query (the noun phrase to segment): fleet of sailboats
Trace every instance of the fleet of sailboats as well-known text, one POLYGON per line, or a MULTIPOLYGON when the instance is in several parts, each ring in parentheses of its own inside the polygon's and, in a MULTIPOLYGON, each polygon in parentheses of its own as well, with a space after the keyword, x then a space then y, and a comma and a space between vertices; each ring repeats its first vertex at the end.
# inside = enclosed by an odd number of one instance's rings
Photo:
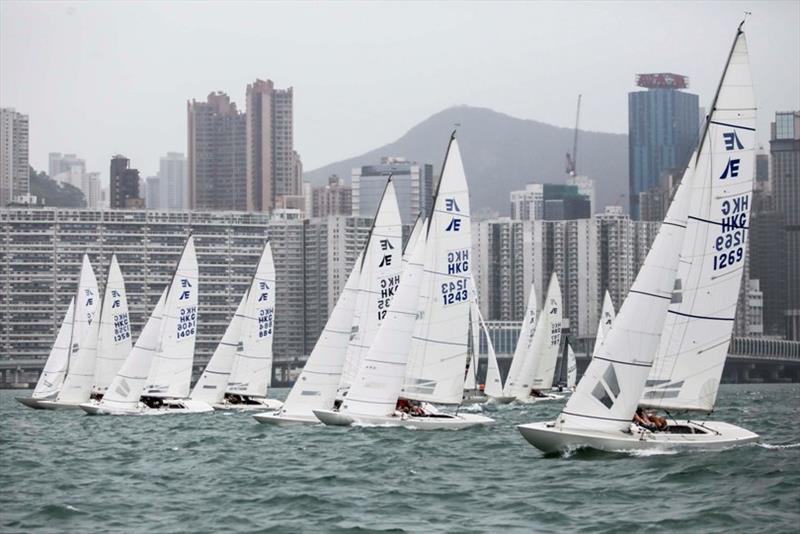
POLYGON ((277 280, 271 245, 267 240, 249 285, 203 373, 190 390, 198 323, 199 269, 193 236, 189 236, 170 280, 133 345, 125 283, 116 256, 112 254, 102 301, 88 256, 84 254, 78 283, 32 396, 16 400, 35 409, 80 409, 92 415, 147 415, 204 413, 220 409, 263 410, 253 416, 258 422, 275 425, 321 424, 334 426, 373 425, 433 430, 493 425, 491 417, 458 411, 460 405, 529 403, 570 397, 556 420, 518 425, 526 441, 548 454, 583 447, 608 450, 723 447, 758 440, 758 435, 729 423, 676 417, 671 414, 710 413, 714 408, 731 335, 743 269, 753 177, 756 111, 745 35, 740 24, 700 138, 659 231, 617 316, 609 292, 605 291, 591 362, 579 382, 573 344, 562 336, 563 305, 560 284, 554 271, 540 307, 533 283, 505 385, 489 331, 481 313, 472 276, 470 198, 458 142, 452 134, 430 211, 419 216, 404 247, 395 183, 389 176, 367 239, 316 344, 285 402, 267 398, 272 369, 277 280), (643 421, 643 409, 664 411, 667 417, 650 425, 643 421), (485 346, 486 374, 481 384, 481 347, 485 346))

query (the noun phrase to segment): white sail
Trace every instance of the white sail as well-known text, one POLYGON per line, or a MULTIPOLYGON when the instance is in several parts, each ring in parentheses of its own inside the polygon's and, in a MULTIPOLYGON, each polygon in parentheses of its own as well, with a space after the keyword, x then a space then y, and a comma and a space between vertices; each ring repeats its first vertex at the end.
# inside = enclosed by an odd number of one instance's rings
MULTIPOLYGON (((523 378, 530 377, 530 388, 539 390, 550 389, 553 384, 558 357, 561 340, 562 320, 562 296, 560 286, 556 274, 553 272, 549 285, 548 290, 530 349, 533 356, 525 360, 532 363, 531 368, 523 367, 523 378), (532 371, 529 375, 528 370, 532 371)), ((526 392, 525 397, 530 393, 530 389, 526 392)))
POLYGON ((240 343, 242 320, 248 293, 247 290, 242 297, 237 308, 209 362, 192 390, 190 397, 195 400, 203 401, 211 405, 218 404, 223 401, 224 395, 233 366, 234 358, 240 343))
POLYGON ((567 343, 567 388, 572 389, 576 386, 577 380, 577 364, 575 354, 572 348, 571 344, 567 343))
POLYGON ((98 291, 96 278, 88 258, 84 253, 78 290, 76 296, 76 310, 72 326, 71 349, 67 373, 56 400, 60 403, 77 404, 89 399, 94 376, 99 325, 94 323, 98 302, 98 291))
POLYGON ((162 315, 169 288, 168 285, 163 291, 160 298, 148 319, 136 342, 118 373, 112 381, 100 402, 101 407, 113 411, 136 411, 153 359, 158 347, 161 329, 162 315))
MULTIPOLYGON (((422 234, 414 244, 414 249, 411 251, 393 302, 367 354, 361 364, 348 394, 344 399, 340 411, 344 413, 368 416, 389 416, 394 412, 403 382, 409 352, 417 314, 419 289, 422 276, 425 239, 422 234)), ((460 362, 462 373, 464 359, 460 362)), ((459 382, 459 395, 461 392, 461 382, 459 382)))
POLYGON ((615 309, 608 290, 606 290, 605 293, 601 313, 601 317, 598 326, 597 333, 592 355, 593 357, 602 345, 613 323, 615 316, 615 309))
POLYGON ((379 327, 388 310, 400 279, 402 267, 402 231, 401 220, 393 182, 389 178, 380 202, 361 263, 361 271, 359 275, 359 289, 345 362, 342 372, 340 387, 345 390, 352 383, 361 361, 366 354, 379 327))
MULTIPOLYGON (((471 348, 467 362, 466 374, 463 389, 475 391, 478 387, 477 373, 479 368, 478 364, 479 360, 480 336, 479 316, 477 312, 476 292, 473 290, 470 317, 470 331, 471 348)), ((471 282, 473 289, 475 287, 471 282)))
POLYGON ((487 343, 487 372, 485 382, 484 393, 490 397, 503 397, 503 385, 495 350, 485 323, 478 307, 476 305, 478 317, 487 343))
POLYGON ((424 275, 420 288, 418 319, 416 323, 401 396, 410 399, 446 404, 459 404, 462 398, 464 370, 467 353, 470 303, 471 249, 470 198, 457 140, 453 137, 450 142, 426 231, 424 275))
POLYGON ((425 228, 425 220, 421 213, 417 218, 407 241, 404 246, 402 259, 403 269, 408 262, 409 256, 413 251, 417 240, 424 230, 425 228))
POLYGON ((745 35, 739 31, 721 82, 717 98, 710 115, 691 186, 688 219, 673 295, 661 336, 661 340, 642 400, 644 405, 671 410, 713 410, 732 332, 745 259, 753 184, 756 111, 745 35))
POLYGON ((66 374, 71 345, 70 341, 74 312, 74 306, 75 298, 73 297, 65 314, 50 352, 32 395, 33 398, 43 400, 54 400, 58 394, 64 381, 66 374))
POLYGON ((292 388, 279 414, 289 416, 314 417, 313 410, 328 409, 333 407, 348 345, 354 310, 358 294, 358 281, 362 252, 357 259, 333 310, 302 371, 292 388))
POLYGON ((267 389, 271 379, 273 355, 272 350, 275 314, 276 275, 271 246, 268 241, 264 248, 249 290, 243 314, 241 330, 241 350, 236 353, 226 392, 255 397, 266 397, 267 389))
POLYGON ((129 313, 124 280, 115 255, 112 255, 99 322, 99 331, 97 341, 97 352, 94 378, 93 393, 103 394, 122 366, 132 347, 129 313))
POLYGON ((532 356, 530 349, 536 328, 537 318, 537 300, 534 283, 531 283, 530 291, 527 308, 521 324, 520 332, 504 387, 504 395, 510 397, 519 397, 530 393, 530 383, 523 376, 522 372, 526 364, 526 360, 532 356))
POLYGON ((693 170, 691 165, 686 172, 650 250, 603 344, 591 362, 559 417, 562 428, 587 429, 608 432, 624 431, 628 429, 637 406, 658 345, 673 287, 680 249, 683 238, 693 170))
POLYGON ((168 291, 162 317, 158 348, 142 396, 185 398, 189 396, 197 322, 198 286, 198 268, 193 237, 189 236, 168 291))

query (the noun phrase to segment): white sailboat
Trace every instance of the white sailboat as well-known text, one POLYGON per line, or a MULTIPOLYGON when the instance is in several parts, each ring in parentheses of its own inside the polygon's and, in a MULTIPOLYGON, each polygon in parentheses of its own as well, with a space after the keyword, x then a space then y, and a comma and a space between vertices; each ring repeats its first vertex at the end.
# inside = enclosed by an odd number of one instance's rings
POLYGON ((557 383, 552 390, 562 393, 571 393, 575 388, 577 381, 577 363, 575 354, 568 336, 564 341, 561 360, 559 370, 559 378, 557 383))
POLYGON ((100 316, 99 331, 97 337, 97 350, 91 398, 101 399, 113 379, 117 374, 131 350, 132 346, 129 312, 124 281, 115 253, 111 260, 100 316))
POLYGON ((417 240, 391 307, 358 371, 349 393, 338 410, 314 410, 315 415, 324 423, 330 425, 372 424, 413 427, 420 429, 455 429, 494 423, 491 419, 479 415, 440 413, 428 403, 459 404, 461 400, 467 355, 470 297, 470 246, 469 195, 457 142, 452 136, 424 235, 417 240))
POLYGON ((362 258, 361 269, 358 279, 359 288, 345 361, 342 370, 338 395, 339 400, 345 396, 390 306, 395 291, 399 282, 402 269, 402 226, 394 183, 390 176, 385 187, 362 258))
POLYGON ((96 313, 98 291, 97 282, 87 254, 83 255, 78 287, 58 333, 56 340, 31 398, 16 398, 24 405, 39 409, 76 409, 83 400, 82 391, 86 388, 86 398, 88 398, 94 374, 94 358, 96 351, 96 328, 93 333, 91 326, 96 313))
POLYGON ((758 440, 758 435, 729 423, 669 419, 661 430, 651 430, 631 422, 643 395, 646 403, 655 407, 677 406, 698 409, 713 407, 719 375, 727 350, 744 257, 744 241, 754 169, 755 108, 745 35, 740 24, 696 152, 693 156, 666 217, 641 270, 606 339, 561 415, 554 422, 519 425, 519 430, 530 443, 544 452, 556 452, 571 448, 587 447, 605 450, 706 448, 719 448, 758 440))
POLYGON ((561 339, 562 311, 562 296, 557 277, 554 272, 551 277, 544 303, 544 307, 539 315, 533 334, 528 337, 530 341, 525 349, 525 354, 516 377, 517 381, 513 383, 509 382, 508 387, 504 394, 508 396, 514 396, 517 402, 536 402, 563 398, 562 396, 546 392, 553 384, 561 339))
POLYGON ((212 407, 204 402, 188 398, 197 322, 198 282, 198 269, 193 237, 189 236, 170 284, 163 294, 130 354, 100 402, 93 401, 79 405, 86 413, 121 415, 133 414, 144 415, 157 415, 171 413, 195 413, 213 411, 212 407))
MULTIPOLYGON (((400 239, 394 233, 396 199, 393 183, 390 191, 388 183, 377 212, 375 223, 365 246, 357 259, 335 306, 321 334, 300 375, 293 386, 282 408, 273 413, 255 414, 254 418, 261 423, 281 425, 302 424, 320 424, 313 410, 331 410, 337 401, 337 392, 344 393, 339 389, 346 358, 355 352, 348 352, 355 323, 354 316, 357 304, 365 305, 359 280, 362 273, 375 272, 367 265, 366 254, 374 265, 385 264, 384 253, 391 250, 390 263, 396 261, 393 251, 399 248, 400 239), (380 239, 385 239, 389 242, 381 246, 380 239), (379 234, 391 236, 379 238, 379 234)), ((422 230, 422 221, 419 217, 405 246, 405 253, 414 246, 422 230)), ((401 264, 404 274, 407 258, 404 254, 401 264)), ((384 276, 385 284, 389 282, 384 276)))
POLYGON ((271 244, 266 242, 253 279, 249 289, 241 318, 240 349, 235 352, 232 367, 223 400, 214 404, 216 409, 226 409, 230 408, 242 410, 263 409, 279 409, 283 403, 279 400, 267 398, 268 388, 271 380, 273 356, 272 349, 275 315, 276 275, 271 244))
POLYGON ((603 343, 613 323, 615 316, 615 309, 608 290, 606 290, 604 297, 600 320, 598 324, 598 328, 592 355, 596 354, 603 343))
POLYGON ((508 404, 530 391, 530 385, 523 377, 523 369, 526 365, 526 360, 533 357, 531 348, 537 323, 538 307, 535 285, 532 281, 525 315, 522 321, 520 331, 502 395, 494 398, 493 402, 501 404, 508 404))
POLYGON ((472 301, 470 304, 469 343, 467 364, 463 388, 462 404, 477 404, 485 402, 489 399, 480 388, 478 379, 479 363, 480 333, 480 321, 477 309, 476 294, 474 290, 474 284, 470 283, 473 289, 472 294, 472 301))
MULTIPOLYGON (((473 350, 464 385, 464 398, 461 404, 472 404, 489 402, 502 396, 503 387, 496 355, 489 333, 477 303, 477 291, 474 291, 471 312, 471 337, 473 350), (487 351, 487 371, 485 381, 482 389, 478 385, 477 369, 479 360, 480 334, 482 330, 486 339, 487 351)), ((471 287, 475 288, 474 282, 471 287)))

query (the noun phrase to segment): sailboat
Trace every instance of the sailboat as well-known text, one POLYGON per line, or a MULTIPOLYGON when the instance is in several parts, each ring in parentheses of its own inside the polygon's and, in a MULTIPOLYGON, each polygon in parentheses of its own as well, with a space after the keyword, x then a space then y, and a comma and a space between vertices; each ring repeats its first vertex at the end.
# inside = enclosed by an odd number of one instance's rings
POLYGON ((84 403, 79 406, 89 414, 135 415, 157 415, 171 413, 196 413, 212 411, 212 407, 203 401, 188 399, 197 324, 198 284, 198 268, 193 237, 189 236, 170 283, 165 290, 128 357, 101 400, 84 403))
POLYGON ((314 414, 326 425, 374 424, 412 427, 420 429, 456 429, 494 423, 490 418, 472 414, 452 414, 439 412, 432 404, 460 404, 467 358, 470 300, 470 250, 469 195, 458 145, 453 134, 450 140, 441 176, 423 235, 418 239, 410 256, 391 307, 356 375, 349 393, 338 410, 314 410, 314 414))
POLYGON ((724 422, 667 419, 659 430, 632 423, 641 401, 650 406, 711 411, 730 337, 741 278, 748 213, 753 179, 756 112, 743 22, 738 28, 723 74, 697 147, 653 245, 607 337, 557 421, 518 426, 525 439, 545 453, 583 447, 605 450, 651 449, 721 448, 759 440, 755 433, 724 422))
POLYGON ((537 310, 538 306, 535 285, 532 281, 530 289, 527 307, 521 325, 520 331, 503 391, 502 395, 491 399, 496 404, 507 404, 513 402, 519 395, 523 395, 525 391, 529 391, 529 385, 523 385, 524 381, 522 374, 526 360, 533 357, 531 349, 537 322, 537 310))
POLYGON ((598 324, 598 328, 592 355, 596 354, 603 343, 612 325, 615 315, 615 309, 608 290, 606 290, 604 297, 600 320, 598 324))
MULTIPOLYGON (((408 259, 404 256, 398 263, 395 251, 400 251, 401 235, 397 233, 399 214, 394 186, 390 179, 387 184, 376 214, 374 223, 364 248, 357 258, 334 308, 301 373, 292 388, 282 408, 273 413, 254 414, 254 418, 261 423, 281 425, 306 424, 320 424, 313 411, 332 409, 337 401, 337 393, 343 397, 345 391, 339 388, 347 356, 354 357, 359 351, 354 351, 350 346, 358 339, 366 339, 369 327, 361 328, 361 317, 353 319, 358 305, 362 306, 362 312, 377 319, 380 311, 381 321, 385 320, 384 310, 391 309, 394 299, 393 295, 397 286, 397 278, 387 268, 396 261, 403 272, 408 259), (363 297, 371 295, 361 290, 370 284, 360 282, 361 276, 372 278, 371 285, 377 288, 383 287, 387 292, 371 293, 372 313, 367 309, 371 302, 363 297), (377 276, 374 266, 381 270, 377 276)), ((422 230, 422 220, 418 218, 405 246, 406 252, 416 242, 422 230)))
MULTIPOLYGON (((467 367, 462 404, 469 404, 484 403, 502 396, 502 382, 496 355, 489 333, 479 309, 477 301, 477 293, 476 289, 473 293, 473 300, 471 304, 470 321, 470 336, 471 344, 469 352, 470 356, 467 367), (478 371, 480 335, 483 330, 487 346, 487 370, 485 382, 482 388, 478 386, 478 371)), ((476 288, 473 280, 472 287, 476 288)))
POLYGON ((65 315, 55 341, 33 393, 30 398, 17 398, 18 402, 35 409, 77 409, 79 402, 74 401, 76 389, 87 381, 90 388, 94 369, 94 354, 96 338, 92 341, 90 330, 96 312, 98 291, 96 278, 87 255, 84 253, 78 286, 65 315), (87 356, 91 356, 91 362, 87 364, 87 356))
POLYGON ((190 398, 211 404, 215 409, 279 409, 282 404, 279 400, 267 399, 267 391, 272 371, 272 347, 276 285, 276 276, 271 245, 266 242, 250 285, 241 300, 217 348, 191 393, 190 398))
POLYGON ((552 389, 561 393, 571 393, 575 388, 577 381, 577 363, 575 354, 568 336, 564 343, 559 368, 559 377, 556 386, 552 389))
MULTIPOLYGON (((526 312, 527 323, 523 322, 515 358, 519 349, 521 361, 517 368, 513 369, 514 361, 512 361, 513 376, 510 371, 503 396, 512 397, 517 401, 525 403, 559 399, 564 397, 546 392, 553 386, 561 338, 562 312, 562 298, 557 276, 552 273, 543 309, 536 320, 535 328, 530 329, 530 322, 534 317, 534 313, 526 312)), ((528 306, 535 306, 535 302, 532 298, 528 306)))

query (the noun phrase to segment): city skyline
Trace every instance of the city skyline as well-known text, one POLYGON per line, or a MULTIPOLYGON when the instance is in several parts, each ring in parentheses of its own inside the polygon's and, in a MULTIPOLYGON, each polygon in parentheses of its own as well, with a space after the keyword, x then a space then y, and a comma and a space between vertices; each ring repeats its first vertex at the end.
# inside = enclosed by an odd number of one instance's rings
MULTIPOLYGON (((687 74, 702 106, 707 105, 718 77, 718 58, 725 54, 730 30, 750 5, 705 3, 675 8, 662 4, 607 5, 602 10, 563 4, 504 5, 495 9, 463 4, 458 11, 438 5, 402 8, 388 4, 358 7, 361 20, 391 20, 411 28, 408 40, 387 37, 382 25, 359 24, 357 35, 344 39, 341 27, 289 4, 251 5, 253 11, 272 21, 294 22, 271 32, 254 32, 259 16, 235 20, 241 29, 222 40, 202 38, 245 7, 241 3, 226 11, 202 4, 105 6, 97 4, 24 4, 8 2, 2 4, 2 107, 14 107, 31 116, 31 165, 44 170, 49 151, 81 154, 90 169, 102 169, 113 153, 126 153, 147 176, 156 175, 159 156, 168 151, 186 151, 184 101, 217 90, 228 92, 235 101, 244 102, 244 86, 256 77, 271 78, 277 85, 296 88, 295 144, 308 170, 362 152, 397 137, 420 120, 447 107, 464 103, 493 109, 510 115, 568 127, 574 122, 574 93, 583 92, 582 129, 622 133, 627 132, 626 97, 638 72, 676 71, 687 74), (128 46, 127 36, 145 22, 160 56, 128 46), (127 65, 122 74, 96 85, 89 76, 110 61, 127 65), (391 66, 401 60, 438 83, 422 84, 391 66), (248 49, 237 61, 221 62, 225 55, 246 44, 248 49), (83 40, 59 39, 59 34, 80 30, 83 40), (176 41, 168 30, 178 23, 184 39, 176 41), (56 84, 64 90, 42 96, 41 88, 56 84), (483 70, 479 81, 474 80, 474 69, 464 69, 464 61, 483 70), (103 52, 88 53, 84 47, 103 42, 103 52), (299 25, 307 30, 301 36, 288 33, 299 25), (23 27, 34 33, 29 39, 17 34, 23 27), (213 77, 207 74, 206 62, 216 65, 213 77), (26 68, 31 62, 44 67, 40 72, 26 68), (632 40, 641 45, 618 52, 632 40), (437 30, 444 17, 451 17, 443 30, 437 30), (65 101, 85 102, 83 106, 66 106, 65 101), (496 38, 501 23, 510 27, 496 38), (564 31, 580 39, 563 39, 564 31), (553 46, 561 52, 551 58, 553 46), (25 81, 34 75, 39 83, 25 81)), ((800 34, 795 23, 800 17, 800 7, 790 3, 761 3, 747 21, 760 106, 759 144, 767 145, 769 118, 774 112, 800 108, 800 34)), ((319 5, 329 16, 346 18, 356 4, 319 5)))

